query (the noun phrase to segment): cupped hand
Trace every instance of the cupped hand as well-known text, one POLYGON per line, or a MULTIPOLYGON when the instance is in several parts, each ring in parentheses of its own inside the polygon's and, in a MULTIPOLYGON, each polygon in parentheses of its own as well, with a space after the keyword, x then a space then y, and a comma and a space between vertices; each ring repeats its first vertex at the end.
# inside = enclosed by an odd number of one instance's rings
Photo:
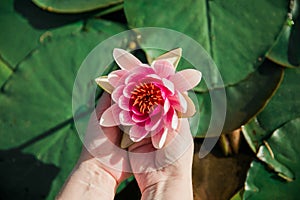
POLYGON ((111 98, 108 93, 104 93, 98 102, 95 110, 92 114, 88 125, 84 143, 84 148, 82 152, 81 158, 79 162, 86 160, 92 161, 112 175, 114 177, 118 184, 130 176, 130 169, 131 169, 127 152, 120 148, 120 144, 122 136, 121 130, 117 126, 113 127, 103 127, 99 125, 99 120, 104 111, 111 105, 111 98))
POLYGON ((101 127, 99 124, 99 120, 103 112, 110 106, 111 102, 110 95, 104 92, 98 103, 96 110, 91 114, 86 133, 83 143, 84 143, 83 149, 79 159, 71 174, 65 183, 65 184, 57 198, 58 199, 70 199, 74 200, 79 199, 99 199, 109 200, 114 198, 116 189, 119 183, 130 176, 130 165, 127 152, 120 149, 119 146, 122 135, 120 129, 117 127, 101 127))
POLYGON ((136 143, 129 147, 129 157, 131 166, 139 186, 142 193, 142 199, 193 199, 192 192, 192 182, 191 175, 194 145, 193 144, 193 139, 190 130, 189 124, 187 119, 181 119, 179 128, 175 131, 169 133, 166 141, 166 145, 160 150, 155 149, 152 144, 151 139, 147 138, 138 143, 136 143))

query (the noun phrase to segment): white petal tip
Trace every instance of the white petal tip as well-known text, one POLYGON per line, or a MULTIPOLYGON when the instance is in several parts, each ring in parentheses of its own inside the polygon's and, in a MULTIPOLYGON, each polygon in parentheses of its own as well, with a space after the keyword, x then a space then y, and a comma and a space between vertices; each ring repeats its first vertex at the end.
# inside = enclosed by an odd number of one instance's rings
POLYGON ((104 77, 99 77, 95 79, 95 81, 99 87, 100 86, 103 89, 110 94, 111 94, 114 89, 114 88, 108 81, 108 80, 107 76, 102 76, 104 77))
POLYGON ((100 124, 100 125, 105 127, 106 126, 105 121, 101 116, 99 124, 100 124))
MULTIPOLYGON (((153 146, 157 149, 161 149, 164 145, 165 144, 168 132, 168 131, 167 127, 162 134, 161 137, 158 142, 156 142, 152 140, 152 141, 153 146)), ((153 136, 152 135, 152 139, 154 139, 155 136, 153 136)), ((160 137, 158 136, 157 136, 156 137, 160 137)), ((157 139, 159 138, 155 138, 157 139)))
POLYGON ((113 51, 113 55, 119 54, 122 53, 128 53, 124 50, 119 48, 114 48, 113 51))
POLYGON ((119 66, 121 69, 126 70, 131 70, 142 64, 137 58, 130 53, 125 50, 117 48, 116 47, 113 51, 113 56, 116 62, 119 66))
POLYGON ((134 142, 138 142, 142 140, 142 138, 137 138, 130 136, 130 140, 132 140, 134 142))
POLYGON ((174 49, 156 58, 155 60, 166 60, 170 62, 174 67, 175 68, 176 68, 178 64, 182 54, 182 48, 178 48, 174 49))

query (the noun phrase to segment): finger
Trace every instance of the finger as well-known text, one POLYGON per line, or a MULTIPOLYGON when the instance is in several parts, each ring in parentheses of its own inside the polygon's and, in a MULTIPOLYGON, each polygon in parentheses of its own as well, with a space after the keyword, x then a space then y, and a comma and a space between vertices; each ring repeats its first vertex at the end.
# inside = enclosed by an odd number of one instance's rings
POLYGON ((99 120, 106 109, 110 107, 112 103, 111 101, 111 97, 107 92, 103 92, 102 96, 99 99, 97 103, 97 105, 95 109, 95 110, 97 114, 97 119, 99 120))
POLYGON ((146 138, 139 142, 135 143, 128 147, 128 151, 130 152, 141 153, 146 153, 150 152, 155 151, 155 149, 152 144, 152 141, 150 137, 149 137, 147 138, 146 138))
POLYGON ((190 141, 193 140, 192 135, 190 130, 190 126, 188 121, 187 118, 183 118, 179 120, 179 124, 177 129, 174 131, 170 131, 167 136, 165 144, 165 146, 171 143, 176 137, 183 138, 185 142, 186 141, 190 141))

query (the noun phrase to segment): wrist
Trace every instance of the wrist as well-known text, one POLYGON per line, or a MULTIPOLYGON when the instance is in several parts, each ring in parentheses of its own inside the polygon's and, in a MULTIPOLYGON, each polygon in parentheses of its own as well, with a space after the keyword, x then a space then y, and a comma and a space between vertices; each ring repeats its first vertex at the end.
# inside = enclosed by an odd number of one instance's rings
POLYGON ((77 164, 68 180, 67 181, 62 191, 58 196, 57 199, 98 199, 100 195, 102 199, 109 200, 113 200, 115 194, 116 186, 117 188, 117 183, 115 179, 111 174, 101 167, 99 165, 96 161, 90 160, 86 160, 77 164))
POLYGON ((179 178, 173 179, 174 178, 167 179, 163 181, 158 182, 145 188, 142 194, 142 200, 163 199, 170 199, 177 200, 185 199, 189 200, 193 199, 192 182, 191 178, 187 177, 181 177, 183 178, 179 178))
POLYGON ((98 160, 94 159, 92 160, 84 161, 78 165, 77 170, 86 175, 84 179, 89 183, 93 184, 98 187, 105 189, 106 189, 108 188, 114 192, 117 186, 117 182, 114 176, 104 168, 101 165, 98 160))

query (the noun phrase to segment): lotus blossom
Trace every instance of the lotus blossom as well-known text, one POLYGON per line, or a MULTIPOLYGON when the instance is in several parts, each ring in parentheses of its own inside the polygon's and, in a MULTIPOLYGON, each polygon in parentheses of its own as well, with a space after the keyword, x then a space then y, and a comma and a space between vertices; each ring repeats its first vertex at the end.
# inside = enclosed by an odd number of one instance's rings
POLYGON ((162 55, 153 61, 150 65, 144 64, 138 59, 127 51, 120 49, 114 49, 113 56, 120 69, 112 72, 107 76, 100 77, 96 79, 97 84, 112 95, 113 104, 103 114, 100 120, 100 125, 106 127, 118 126, 122 125, 133 142, 138 142, 147 137, 151 137, 153 146, 158 149, 162 148, 166 140, 167 134, 177 129, 179 125, 178 118, 185 117, 190 117, 194 115, 195 111, 195 107, 192 101, 187 94, 187 91, 199 84, 202 76, 201 72, 193 69, 188 69, 176 72, 177 65, 181 56, 181 49, 179 48, 162 55))

